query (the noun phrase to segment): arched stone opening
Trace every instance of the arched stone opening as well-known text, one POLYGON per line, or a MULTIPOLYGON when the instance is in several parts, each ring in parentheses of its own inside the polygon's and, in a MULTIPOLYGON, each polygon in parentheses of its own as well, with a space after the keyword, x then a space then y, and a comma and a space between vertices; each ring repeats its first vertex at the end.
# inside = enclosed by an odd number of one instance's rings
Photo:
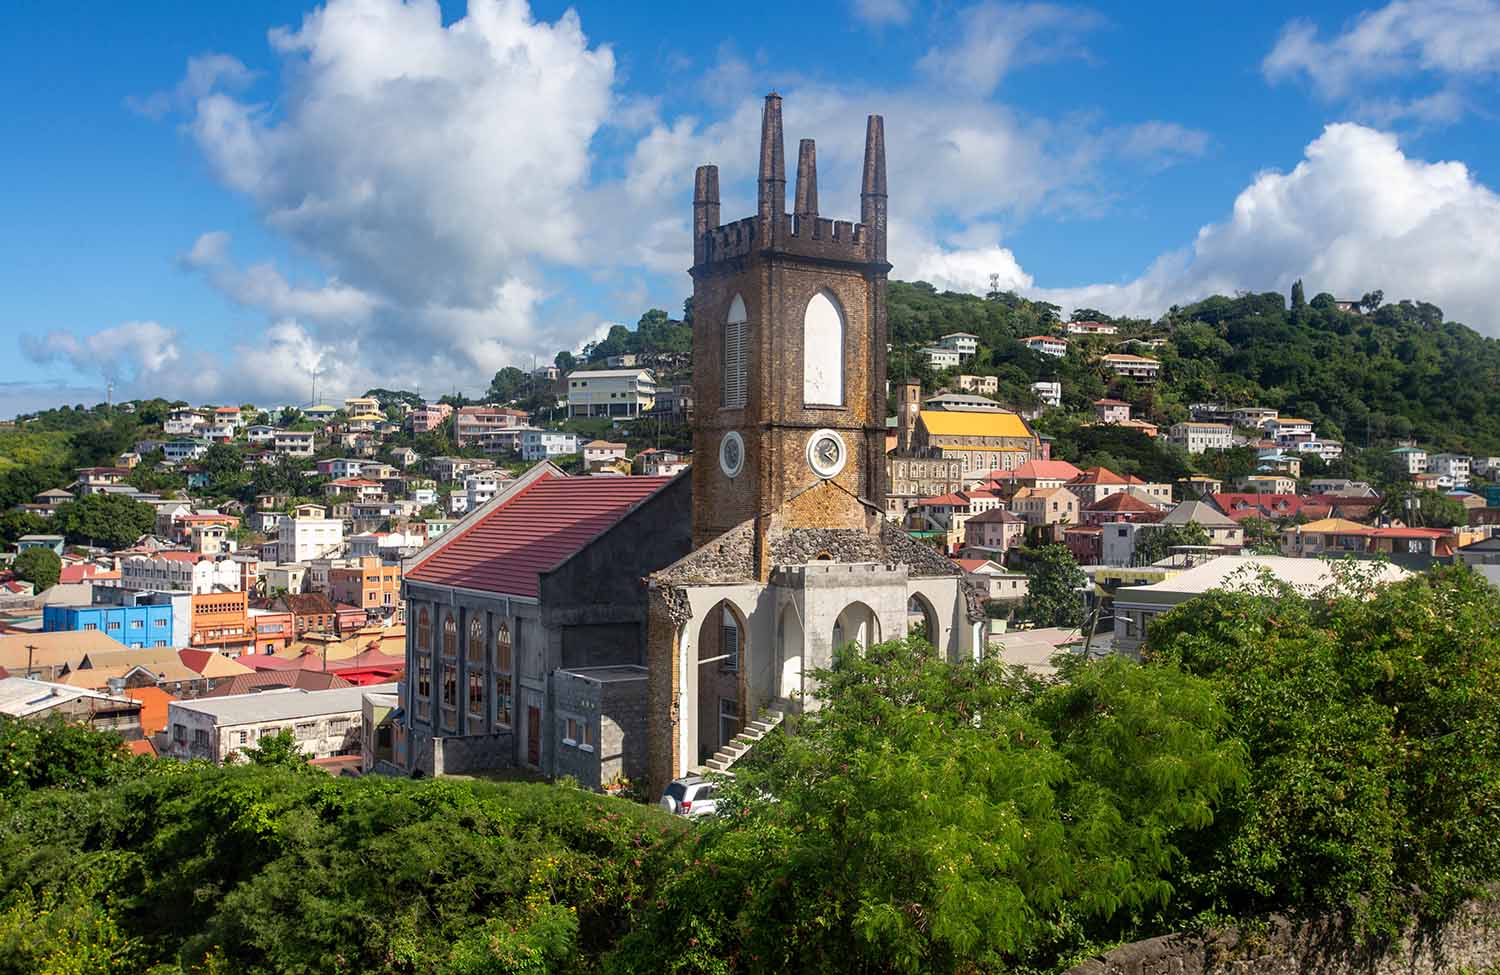
POLYGON ((850 643, 855 643, 861 650, 881 641, 879 620, 873 610, 865 603, 856 601, 847 606, 837 617, 834 624, 832 638, 832 646, 836 649, 850 643))
POLYGON ((935 610, 925 596, 919 593, 911 593, 907 605, 907 634, 919 636, 929 644, 937 646, 938 628, 935 610))
POLYGON ((703 763, 739 733, 745 722, 745 684, 749 666, 748 624, 745 615, 727 598, 715 604, 704 616, 699 628, 696 642, 698 734, 697 763, 703 763))
POLYGON ((804 693, 803 679, 804 639, 802 622, 796 604, 789 603, 782 609, 777 626, 777 683, 775 691, 777 697, 793 699, 804 693))

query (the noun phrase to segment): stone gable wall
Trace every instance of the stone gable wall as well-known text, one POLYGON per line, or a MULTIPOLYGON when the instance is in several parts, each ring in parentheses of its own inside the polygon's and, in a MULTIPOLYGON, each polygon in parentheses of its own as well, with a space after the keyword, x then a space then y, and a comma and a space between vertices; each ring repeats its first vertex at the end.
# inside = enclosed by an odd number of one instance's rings
POLYGON ((1500 902, 1488 899, 1469 902, 1446 926, 1410 929, 1392 945, 1361 946, 1340 920, 1324 920, 1299 924, 1275 917, 1264 932, 1242 933, 1233 929, 1202 936, 1181 934, 1164 936, 1125 945, 1071 968, 1066 975, 1302 975, 1307 972, 1328 975, 1452 975, 1495 971, 1500 962, 1500 902))

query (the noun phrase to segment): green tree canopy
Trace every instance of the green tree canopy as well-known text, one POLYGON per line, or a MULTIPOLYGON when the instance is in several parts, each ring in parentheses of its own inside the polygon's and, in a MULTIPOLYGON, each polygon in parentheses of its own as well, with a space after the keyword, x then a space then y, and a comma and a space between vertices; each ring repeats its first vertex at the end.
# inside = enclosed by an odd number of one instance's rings
POLYGON ((101 545, 114 549, 126 547, 154 528, 156 511, 151 505, 133 500, 126 496, 113 494, 90 494, 58 506, 53 516, 57 529, 73 542, 101 545))
POLYGON ((1028 593, 1020 611, 1023 618, 1039 626, 1079 626, 1083 621, 1083 607, 1081 591, 1087 582, 1087 578, 1066 546, 1051 544, 1038 549, 1026 558, 1026 570, 1028 577, 1028 593))
POLYGON ((40 592, 57 584, 60 577, 61 559, 51 548, 35 547, 26 550, 17 555, 11 567, 19 579, 32 583, 36 592, 40 592))

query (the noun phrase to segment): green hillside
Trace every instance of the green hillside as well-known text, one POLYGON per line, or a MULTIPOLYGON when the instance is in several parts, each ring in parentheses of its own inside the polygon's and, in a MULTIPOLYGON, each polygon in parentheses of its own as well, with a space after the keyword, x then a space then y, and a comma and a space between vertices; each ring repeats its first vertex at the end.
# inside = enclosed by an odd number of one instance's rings
POLYGON ((949 378, 929 371, 916 350, 949 331, 968 331, 980 336, 982 351, 963 371, 1000 378, 1002 400, 1021 405, 1031 402, 1030 382, 1053 379, 1062 382, 1065 408, 1079 413, 1106 391, 1130 401, 1142 417, 1166 424, 1187 418, 1189 403, 1206 401, 1265 406, 1314 421, 1319 433, 1353 447, 1378 446, 1411 437, 1430 447, 1480 454, 1500 454, 1500 343, 1461 324, 1444 321, 1441 309, 1424 301, 1381 304, 1364 314, 1338 310, 1326 293, 1294 308, 1278 292, 1216 297, 1169 311, 1157 321, 1115 319, 1084 308, 1068 317, 1117 322, 1120 335, 1071 339, 1067 357, 1057 360, 1028 350, 1018 340, 1056 325, 1062 309, 1006 293, 979 296, 938 291, 924 282, 890 283, 891 378, 916 373, 932 386, 949 378), (1129 341, 1161 338, 1168 343, 1150 354, 1163 361, 1163 380, 1154 390, 1116 383, 1094 361, 1108 351, 1132 351, 1129 341))

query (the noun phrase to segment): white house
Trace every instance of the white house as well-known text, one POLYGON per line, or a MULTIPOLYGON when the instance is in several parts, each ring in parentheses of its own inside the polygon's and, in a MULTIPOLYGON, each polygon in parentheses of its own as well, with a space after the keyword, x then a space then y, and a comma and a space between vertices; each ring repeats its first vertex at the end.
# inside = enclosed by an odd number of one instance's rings
POLYGON ((315 434, 311 431, 276 430, 273 439, 273 448, 277 453, 295 457, 312 457, 315 452, 315 434))
POLYGON ((650 410, 654 404, 656 389, 654 377, 649 370, 631 369, 582 370, 569 373, 567 381, 568 416, 572 417, 583 416, 637 416, 650 410))
POLYGON ((188 439, 177 439, 165 443, 162 448, 164 460, 169 463, 177 464, 201 458, 207 451, 209 444, 203 441, 188 439))
POLYGON ((320 505, 299 505, 290 516, 280 523, 278 537, 278 562, 307 562, 314 559, 337 555, 342 549, 344 541, 344 524, 342 519, 327 518, 327 509, 320 505))
POLYGON ((1443 487, 1466 487, 1471 479, 1472 458, 1470 456, 1451 453, 1432 454, 1428 459, 1428 473, 1436 473, 1439 477, 1439 484, 1443 487))
POLYGON ((1313 436, 1313 425, 1311 421, 1295 417, 1278 417, 1266 420, 1263 424, 1263 428, 1270 437, 1282 443, 1298 438, 1307 438, 1313 436))
POLYGON ((1160 377, 1160 361, 1149 357, 1117 353, 1102 356, 1101 361, 1105 366, 1120 376, 1142 382, 1154 382, 1160 377))
POLYGON ((1425 450, 1415 447, 1401 447, 1392 450, 1391 454, 1397 458, 1408 475, 1416 475, 1428 472, 1428 455, 1425 450))
POLYGON ((166 741, 160 755, 182 759, 205 759, 218 763, 286 730, 292 732, 299 750, 310 758, 361 754, 362 698, 369 692, 394 693, 396 683, 371 686, 355 686, 316 691, 288 687, 248 694, 169 702, 166 741))
POLYGON ((1037 335, 1024 338, 1022 342, 1028 348, 1039 353, 1055 357, 1062 357, 1066 355, 1067 349, 1067 340, 1059 337, 1044 335, 1037 335))
POLYGON ((1118 327, 1114 324, 1091 321, 1073 321, 1065 324, 1064 328, 1067 333, 1079 335, 1114 335, 1118 333, 1118 327))
POLYGON ((492 499, 507 479, 503 479, 494 472, 480 472, 466 476, 464 484, 465 511, 474 510, 492 499))
POLYGON ((163 423, 163 432, 169 436, 191 436, 198 432, 200 428, 206 426, 208 421, 202 414, 190 409, 176 409, 171 412, 163 423))
POLYGON ((586 465, 606 464, 626 458, 627 444, 602 440, 595 440, 582 445, 583 457, 586 465))
POLYGON ((956 332, 941 336, 938 343, 940 347, 956 351, 963 357, 972 357, 978 352, 978 336, 970 333, 956 332))
POLYGON ((926 357, 930 367, 937 370, 958 367, 962 361, 962 354, 956 350, 942 347, 925 347, 920 350, 922 355, 926 357))
POLYGON ((204 594, 216 591, 239 591, 242 583, 241 564, 233 559, 182 551, 164 551, 146 555, 133 555, 121 561, 121 588, 140 591, 174 591, 204 594))
POLYGON ((1060 382, 1036 382, 1031 384, 1031 389, 1043 406, 1056 407, 1061 406, 1062 391, 1060 382))
POLYGON ((248 442, 253 445, 259 445, 274 444, 275 437, 277 430, 274 426, 257 424, 250 426, 246 429, 246 437, 248 442))
POLYGON ((528 461, 542 460, 579 453, 579 446, 576 434, 549 430, 532 430, 523 434, 521 441, 521 458, 528 461))
POLYGON ((1233 428, 1227 424, 1203 422, 1185 421, 1172 425, 1169 429, 1168 438, 1171 443, 1184 447, 1190 454, 1198 454, 1211 449, 1226 449, 1232 446, 1233 428))

